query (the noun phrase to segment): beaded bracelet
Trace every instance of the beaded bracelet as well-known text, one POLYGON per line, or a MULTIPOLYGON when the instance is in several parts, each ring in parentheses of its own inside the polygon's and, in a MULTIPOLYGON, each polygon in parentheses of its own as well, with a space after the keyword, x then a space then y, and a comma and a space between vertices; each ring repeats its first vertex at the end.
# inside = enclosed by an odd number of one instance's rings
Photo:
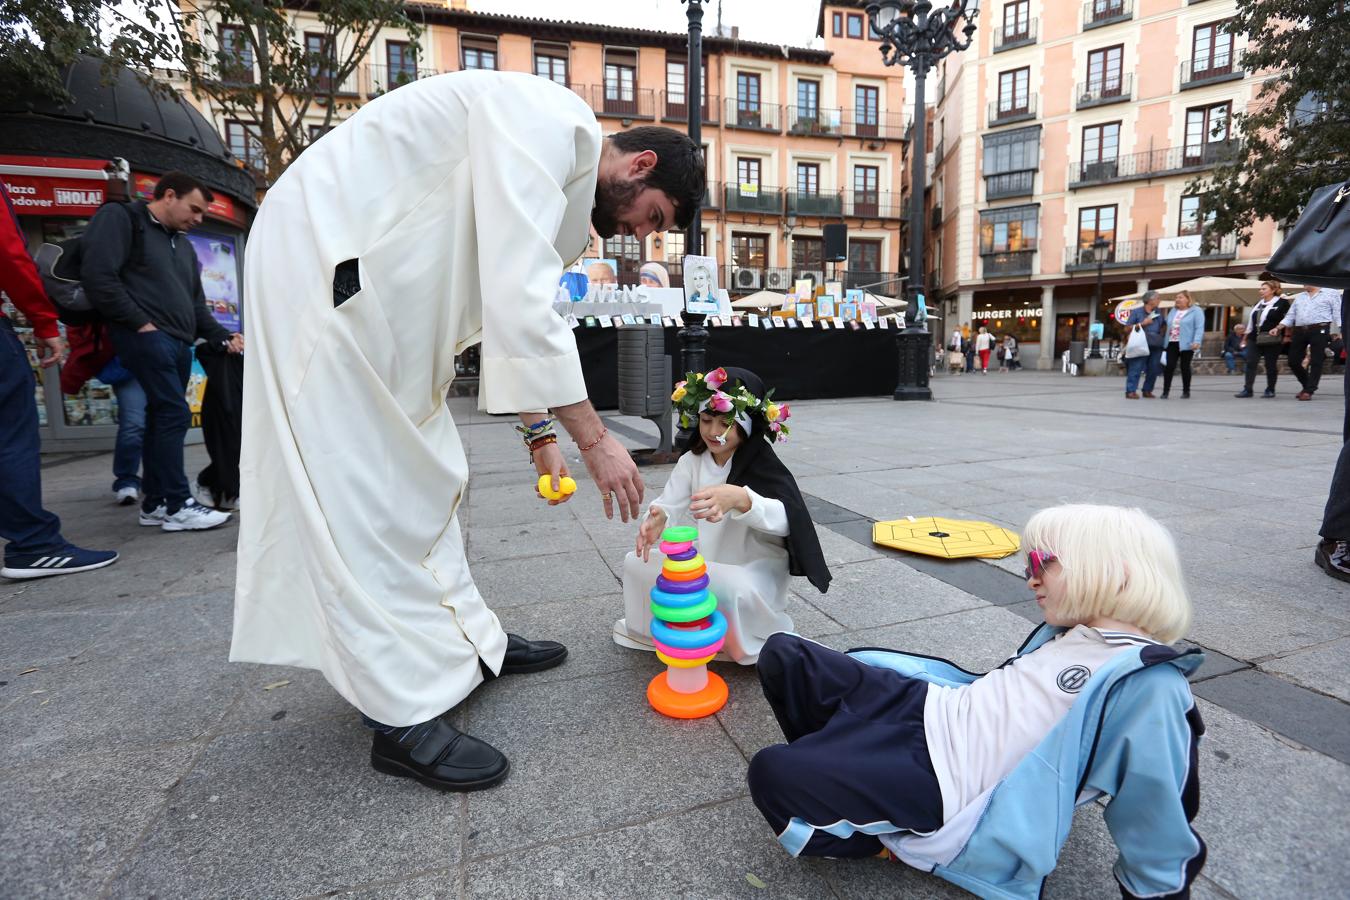
POLYGON ((607 428, 602 426, 602 433, 592 442, 585 446, 578 445, 581 452, 589 451, 599 444, 607 435, 607 428))

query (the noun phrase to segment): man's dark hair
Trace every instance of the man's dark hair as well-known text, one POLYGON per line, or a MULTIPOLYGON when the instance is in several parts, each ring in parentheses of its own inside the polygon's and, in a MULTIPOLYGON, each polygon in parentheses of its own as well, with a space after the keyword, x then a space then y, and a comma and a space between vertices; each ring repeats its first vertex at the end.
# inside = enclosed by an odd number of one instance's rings
POLYGON ((201 181, 186 173, 179 171, 170 171, 162 176, 156 184, 153 193, 154 200, 162 199, 167 191, 172 190, 178 197, 183 197, 189 194, 194 190, 199 190, 208 204, 215 200, 213 192, 201 181))
POLYGON ((701 208, 706 187, 705 161, 701 149, 686 135, 673 129, 657 126, 640 126, 608 135, 616 149, 626 153, 639 153, 650 149, 657 155, 657 162, 644 179, 644 183, 665 193, 671 200, 675 208, 675 226, 686 231, 692 223, 695 212, 701 208))

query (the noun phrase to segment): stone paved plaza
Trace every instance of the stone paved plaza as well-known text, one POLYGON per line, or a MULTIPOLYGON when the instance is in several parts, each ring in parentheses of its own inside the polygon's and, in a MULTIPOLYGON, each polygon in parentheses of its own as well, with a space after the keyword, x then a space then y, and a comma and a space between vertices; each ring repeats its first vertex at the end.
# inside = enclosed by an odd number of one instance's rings
MULTIPOLYGON (((783 853, 748 798, 744 777, 750 755, 781 738, 751 670, 720 664, 732 700, 715 718, 687 723, 660 718, 644 701, 655 658, 614 646, 608 633, 621 608, 619 573, 635 527, 606 521, 589 482, 572 503, 550 509, 534 497, 531 474, 509 421, 476 413, 472 399, 454 399, 473 473, 463 516, 475 579, 509 630, 566 641, 572 654, 560 669, 488 683, 457 710, 458 725, 504 749, 514 768, 502 787, 469 795, 441 794, 369 769, 369 732, 315 672, 228 663, 236 525, 197 535, 137 528, 133 512, 111 505, 109 455, 51 457, 44 472, 46 498, 79 544, 120 548, 122 561, 101 573, 0 585, 0 897, 256 898, 330 896, 381 898, 961 897, 964 892, 896 863, 794 860, 783 853)), ((1193 400, 1125 402, 1119 380, 1022 373, 937 377, 932 404, 899 404, 883 398, 794 404, 794 438, 782 452, 811 502, 835 581, 825 597, 799 579, 790 608, 800 632, 835 647, 889 646, 949 657, 966 668, 991 668, 1012 653, 1032 627, 1036 607, 1019 576, 1021 559, 940 563, 873 549, 869 520, 931 514, 979 517, 1018 527, 1038 508, 1068 500, 1139 505, 1178 535, 1197 612, 1191 639, 1211 653, 1194 686, 1209 733, 1201 745, 1202 805, 1196 825, 1210 852, 1194 895, 1205 898, 1343 898, 1350 871, 1350 590, 1312 565, 1312 549, 1341 435, 1341 379, 1328 377, 1314 403, 1296 403, 1287 377, 1279 400, 1232 400, 1236 378, 1197 377, 1193 400)), ((1097 806, 1081 809, 1047 897, 1117 897, 1109 869, 1115 854, 1097 806)), ((611 428, 637 446, 653 428, 640 420, 610 417, 611 428)), ((669 468, 643 469, 650 491, 659 491, 669 468)), ((268 500, 247 496, 247 516, 268 500)), ((205 459, 194 447, 190 472, 205 459)))

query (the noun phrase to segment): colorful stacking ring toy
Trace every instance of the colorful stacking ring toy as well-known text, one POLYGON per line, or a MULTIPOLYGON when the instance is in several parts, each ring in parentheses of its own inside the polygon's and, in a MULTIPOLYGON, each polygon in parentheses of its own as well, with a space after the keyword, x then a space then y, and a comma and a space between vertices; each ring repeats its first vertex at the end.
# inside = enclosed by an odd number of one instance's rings
POLYGON ((658 659, 668 667, 649 682, 647 693, 649 702, 659 713, 676 718, 698 718, 716 713, 725 703, 729 694, 724 680, 707 670, 707 665, 724 645, 728 626, 726 618, 717 608, 717 597, 710 591, 706 563, 696 550, 697 529, 687 526, 665 529, 659 549, 666 558, 662 570, 650 592, 652 613, 651 632, 658 659))

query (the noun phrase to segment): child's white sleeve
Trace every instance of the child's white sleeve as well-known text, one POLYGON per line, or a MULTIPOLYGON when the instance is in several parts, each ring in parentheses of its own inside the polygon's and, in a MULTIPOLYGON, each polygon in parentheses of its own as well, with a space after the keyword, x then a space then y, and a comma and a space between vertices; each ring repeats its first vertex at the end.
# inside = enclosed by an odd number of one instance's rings
POLYGON ((649 504, 648 513, 657 508, 661 509, 667 516, 667 527, 694 522, 688 510, 692 501, 694 467, 697 462, 697 456, 692 453, 684 453, 673 469, 661 494, 649 504))
POLYGON ((744 513, 736 512, 731 513, 728 518, 755 530, 782 537, 789 535, 789 525, 784 505, 781 501, 763 497, 747 487, 745 489, 751 501, 750 510, 744 513))

